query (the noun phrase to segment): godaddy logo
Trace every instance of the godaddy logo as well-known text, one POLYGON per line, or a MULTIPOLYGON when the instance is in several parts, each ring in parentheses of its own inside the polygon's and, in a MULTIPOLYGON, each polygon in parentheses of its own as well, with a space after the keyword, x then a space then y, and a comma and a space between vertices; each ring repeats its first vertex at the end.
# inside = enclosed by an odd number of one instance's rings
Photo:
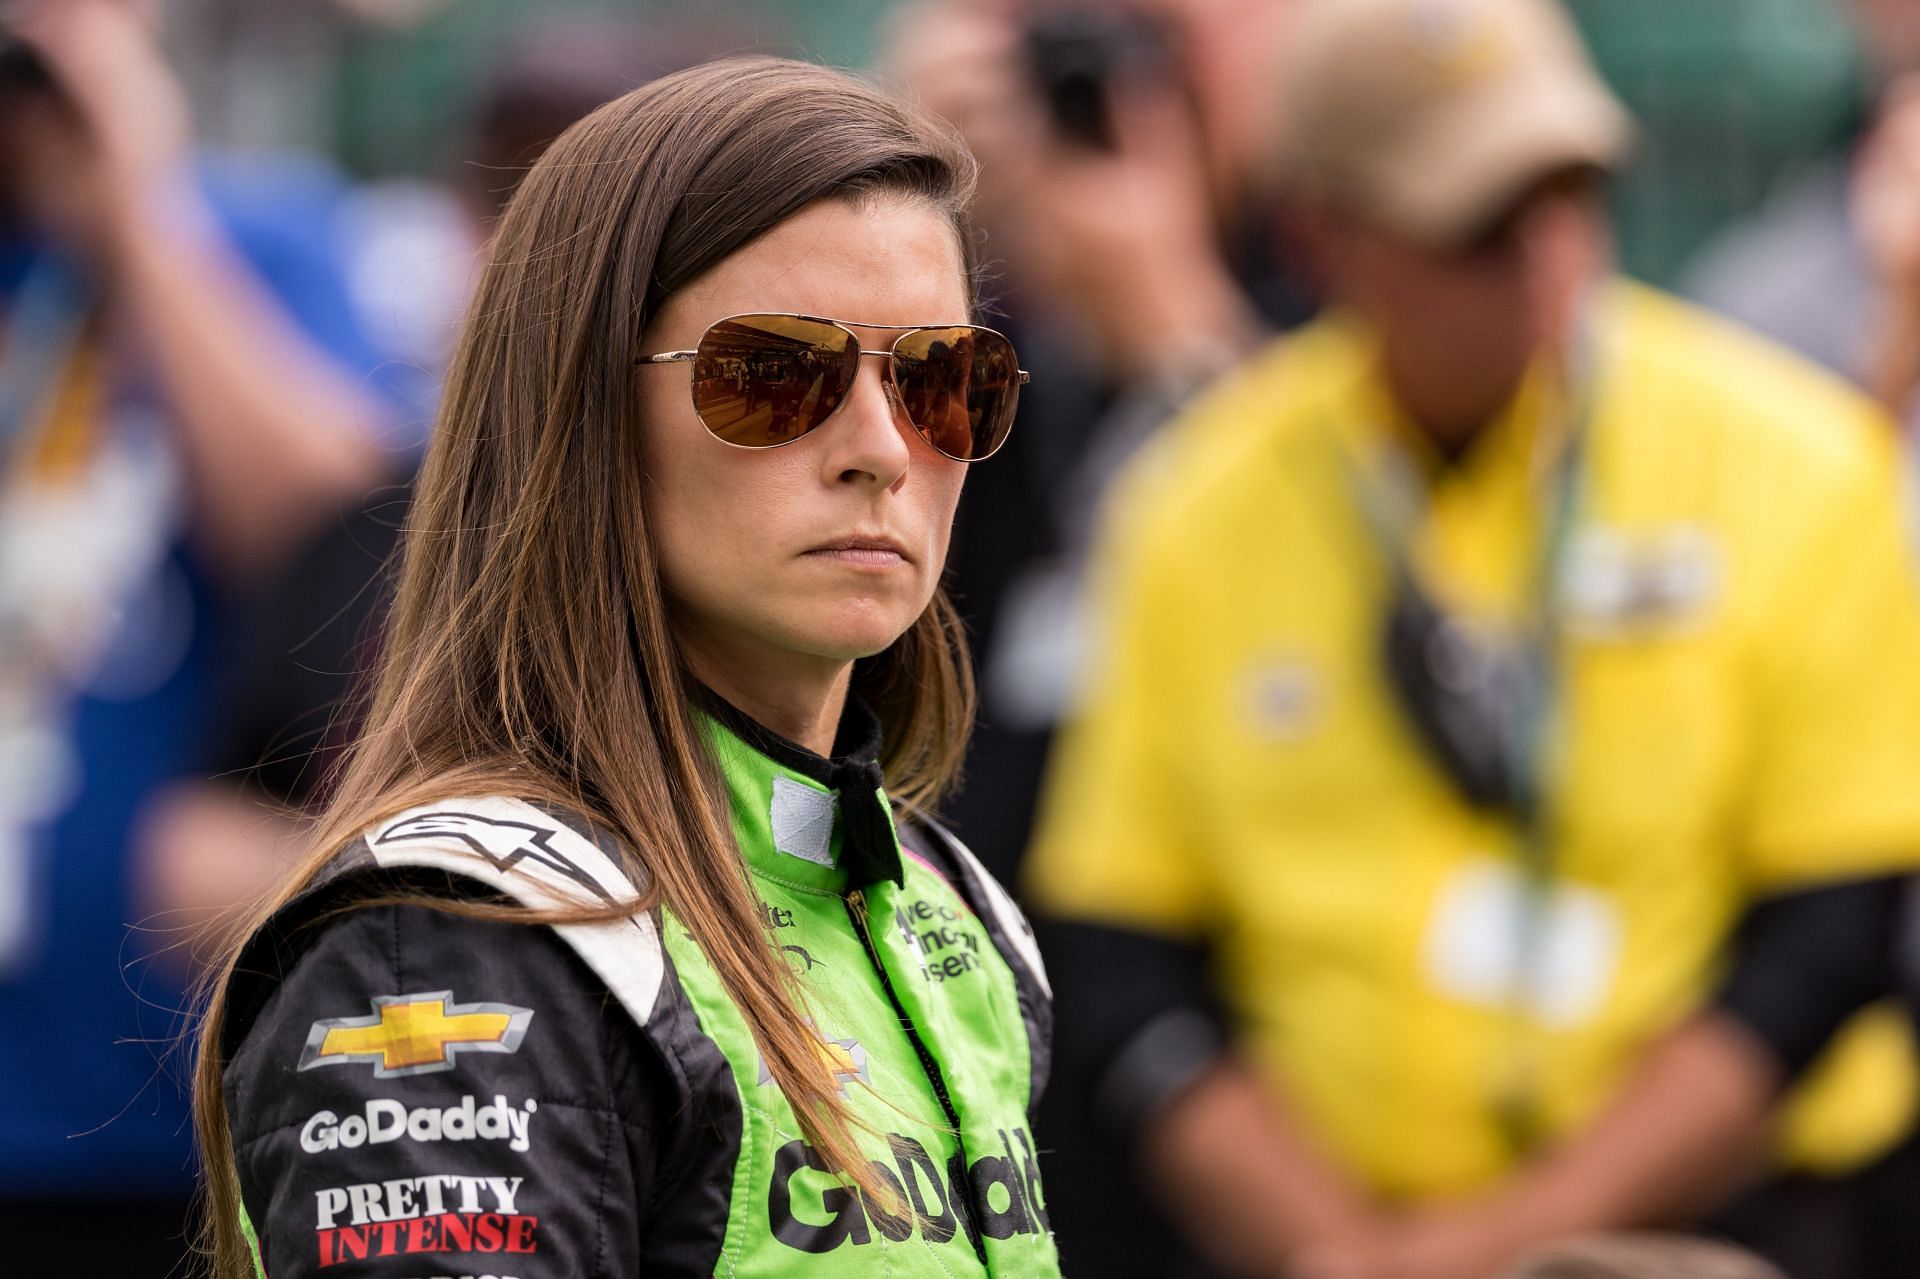
POLYGON ((395 1099, 372 1099, 366 1102, 363 1113, 340 1117, 330 1110, 317 1111, 302 1127, 299 1140, 303 1150, 316 1154, 337 1149, 354 1149, 366 1144, 376 1145, 403 1139, 420 1142, 506 1141, 510 1149, 523 1153, 530 1148, 529 1129, 538 1102, 529 1098, 521 1108, 509 1105, 504 1096, 496 1095, 490 1104, 477 1105, 475 1096, 468 1095, 452 1106, 410 1108, 395 1099))
POLYGON ((969 1238, 1003 1239, 1048 1231, 1049 1222, 1042 1198, 1037 1160, 1029 1133, 998 1130, 1000 1153, 987 1154, 966 1164, 958 1153, 941 1166, 920 1142, 897 1133, 888 1135, 890 1162, 873 1161, 876 1179, 893 1192, 893 1204, 881 1204, 831 1175, 816 1149, 800 1140, 790 1141, 775 1154, 768 1201, 769 1217, 775 1237, 788 1246, 811 1253, 825 1253, 844 1245, 860 1246, 872 1243, 876 1234, 896 1244, 918 1235, 930 1243, 946 1243, 963 1229, 969 1238))

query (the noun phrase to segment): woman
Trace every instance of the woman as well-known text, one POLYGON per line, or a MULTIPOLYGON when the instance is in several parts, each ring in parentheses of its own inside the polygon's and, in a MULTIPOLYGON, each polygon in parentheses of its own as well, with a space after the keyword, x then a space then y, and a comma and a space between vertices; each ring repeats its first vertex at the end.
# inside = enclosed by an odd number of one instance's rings
POLYGON ((417 498, 371 712, 307 867, 247 928, 208 1010, 196 1089, 219 1273, 654 1275, 1048 1274, 1057 1271, 1028 1123, 1048 1063, 1046 979, 1018 913, 967 852, 923 815, 955 770, 970 713, 971 682, 938 580, 964 472, 1003 440, 1022 375, 1003 337, 970 325, 969 158, 947 132, 837 72, 750 59, 694 68, 610 103, 565 134, 531 171, 503 217, 458 353, 417 498), (961 338, 973 346, 967 426, 929 415, 961 338))

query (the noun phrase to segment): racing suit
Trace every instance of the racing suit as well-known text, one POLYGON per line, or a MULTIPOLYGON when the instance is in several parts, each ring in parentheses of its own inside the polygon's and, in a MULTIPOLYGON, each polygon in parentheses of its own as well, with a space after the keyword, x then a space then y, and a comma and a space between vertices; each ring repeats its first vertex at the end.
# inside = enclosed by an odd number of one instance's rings
POLYGON ((705 721, 767 937, 790 962, 808 1016, 887 1197, 867 1195, 827 1174, 700 947, 668 907, 603 924, 530 925, 462 917, 429 905, 368 900, 395 891, 549 904, 633 898, 608 834, 569 814, 499 795, 431 804, 373 827, 250 941, 229 990, 223 1080, 248 1234, 262 1275, 406 1276, 1045 1275, 1059 1271, 1029 1123, 1049 1062, 1050 997, 1043 968, 1019 910, 959 842, 929 821, 895 827, 877 769, 878 728, 865 708, 851 707, 841 735, 863 740, 831 759, 814 755, 721 706, 705 721))

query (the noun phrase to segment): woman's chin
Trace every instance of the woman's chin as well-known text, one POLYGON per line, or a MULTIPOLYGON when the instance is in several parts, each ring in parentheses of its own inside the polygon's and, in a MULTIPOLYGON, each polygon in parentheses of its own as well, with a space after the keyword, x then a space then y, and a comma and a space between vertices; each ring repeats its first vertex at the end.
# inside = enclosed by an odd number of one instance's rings
POLYGON ((912 626, 918 614, 902 616, 894 611, 858 606, 850 606, 808 621, 798 647, 822 657, 851 661, 873 656, 884 651, 912 626))

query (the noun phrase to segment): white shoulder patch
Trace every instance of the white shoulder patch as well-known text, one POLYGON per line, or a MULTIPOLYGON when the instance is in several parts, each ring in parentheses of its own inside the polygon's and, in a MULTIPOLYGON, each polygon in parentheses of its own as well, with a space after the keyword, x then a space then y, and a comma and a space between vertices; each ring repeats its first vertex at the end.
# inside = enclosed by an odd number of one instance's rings
MULTIPOLYGON (((369 830, 364 838, 377 864, 386 867, 428 867, 476 879, 534 909, 633 902, 641 895, 613 859, 574 830, 525 801, 498 795, 441 801, 412 809, 369 830)), ((652 1014, 664 975, 664 958, 657 927, 648 913, 602 923, 554 925, 554 929, 594 970, 637 1021, 644 1025, 652 1014)))

